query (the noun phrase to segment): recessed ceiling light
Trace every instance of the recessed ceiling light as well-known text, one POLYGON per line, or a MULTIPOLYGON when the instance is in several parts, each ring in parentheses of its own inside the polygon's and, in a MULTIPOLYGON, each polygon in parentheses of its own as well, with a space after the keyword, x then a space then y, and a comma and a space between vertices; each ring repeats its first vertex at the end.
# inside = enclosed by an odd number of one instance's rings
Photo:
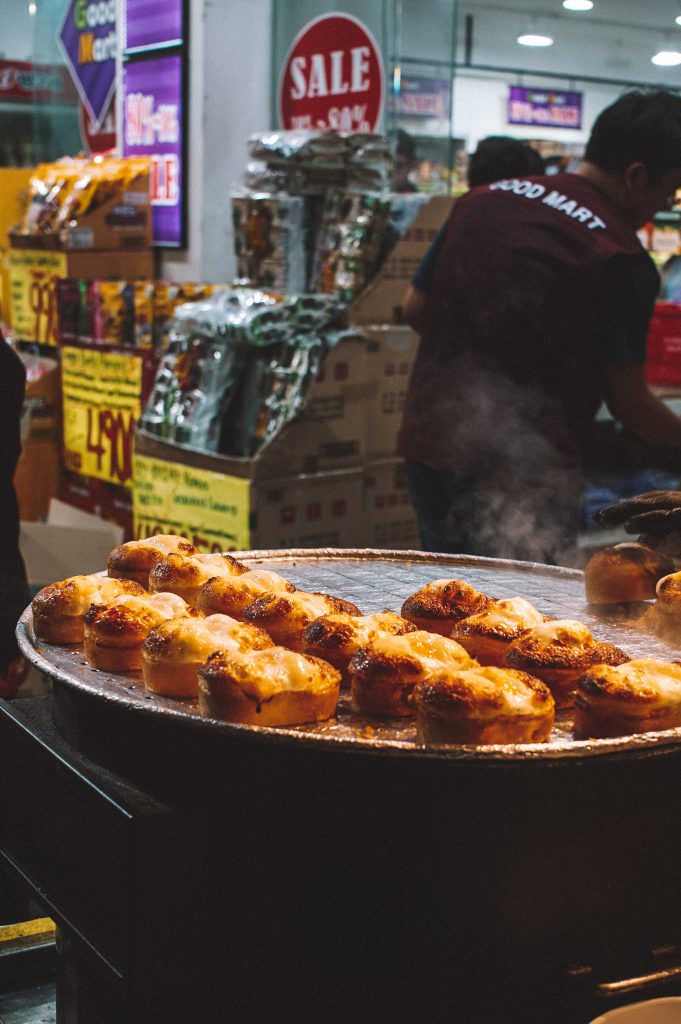
POLYGON ((676 66, 681 64, 681 52, 673 50, 661 50, 650 59, 652 63, 659 66, 676 66))
POLYGON ((554 41, 552 37, 543 34, 529 33, 525 33, 517 36, 517 42, 522 45, 537 47, 547 47, 553 45, 554 41))
POLYGON ((676 24, 681 25, 681 14, 675 18, 675 20, 676 24))
POLYGON ((594 7, 593 0, 563 0, 563 7, 572 11, 589 11, 594 7))

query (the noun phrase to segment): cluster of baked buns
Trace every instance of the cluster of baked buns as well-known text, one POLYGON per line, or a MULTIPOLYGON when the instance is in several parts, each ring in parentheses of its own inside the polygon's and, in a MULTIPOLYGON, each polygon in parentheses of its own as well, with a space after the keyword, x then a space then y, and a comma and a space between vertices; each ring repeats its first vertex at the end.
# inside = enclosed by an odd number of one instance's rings
POLYGON ((375 718, 414 718, 420 742, 472 744, 529 743, 548 740, 557 708, 574 706, 577 736, 615 735, 681 724, 681 667, 647 659, 632 661, 617 646, 594 639, 585 625, 575 621, 549 619, 521 597, 496 600, 459 579, 435 580, 405 600, 400 615, 388 610, 367 616, 343 598, 300 590, 275 572, 250 568, 227 554, 203 555, 181 537, 162 535, 121 545, 110 553, 107 575, 78 576, 47 586, 32 601, 35 637, 55 644, 81 644, 90 667, 115 673, 139 671, 147 689, 167 697, 198 700, 199 711, 211 717, 243 724, 282 726, 327 720, 335 715, 341 687, 349 688, 354 712, 375 718))

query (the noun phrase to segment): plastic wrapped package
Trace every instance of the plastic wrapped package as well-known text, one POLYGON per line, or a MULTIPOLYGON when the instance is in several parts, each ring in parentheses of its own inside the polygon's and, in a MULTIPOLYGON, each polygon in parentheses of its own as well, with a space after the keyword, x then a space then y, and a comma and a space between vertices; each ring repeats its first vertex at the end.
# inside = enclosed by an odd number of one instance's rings
POLYGON ((386 194, 339 190, 329 192, 325 202, 318 233, 311 278, 311 291, 335 294, 346 302, 353 301, 376 270, 388 227, 390 200, 386 194))
POLYGON ((287 299, 240 287, 222 292, 203 302, 185 305, 176 310, 168 347, 162 358, 150 397, 141 417, 142 427, 183 446, 250 458, 281 429, 302 406, 307 387, 316 374, 330 343, 331 333, 344 308, 332 297, 308 296, 287 299))
POLYGON ((282 193, 275 194, 239 192, 232 195, 232 211, 238 276, 256 286, 278 289, 291 293, 305 291, 306 275, 305 246, 305 211, 303 198, 282 193))

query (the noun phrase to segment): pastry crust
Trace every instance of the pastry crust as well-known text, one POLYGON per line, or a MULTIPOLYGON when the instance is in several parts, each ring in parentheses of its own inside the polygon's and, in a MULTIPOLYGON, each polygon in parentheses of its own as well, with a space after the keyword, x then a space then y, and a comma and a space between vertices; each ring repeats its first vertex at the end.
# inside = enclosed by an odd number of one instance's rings
POLYGON ((149 576, 150 590, 156 592, 169 592, 178 594, 189 604, 195 606, 201 586, 214 577, 232 578, 238 577, 248 572, 248 567, 228 554, 207 554, 185 555, 178 553, 172 553, 158 560, 151 570, 149 576))
POLYGON ((312 621, 323 615, 334 613, 344 613, 348 615, 361 615, 360 610, 352 603, 329 595, 296 591, 292 593, 269 593, 255 599, 244 611, 244 619, 265 628, 276 644, 298 651, 303 651, 303 632, 312 621))
POLYGON ((125 543, 114 548, 109 555, 108 564, 108 575, 114 578, 133 579, 148 590, 149 584, 149 575, 155 564, 162 558, 172 553, 191 555, 199 554, 198 549, 184 538, 176 535, 159 534, 148 538, 125 543))
POLYGON ((655 597, 657 583, 661 578, 674 571, 674 565, 669 559, 647 546, 636 542, 625 542, 599 551, 590 558, 584 570, 584 578, 587 601, 592 604, 617 604, 648 600, 655 597))
POLYGON ((538 679, 525 672, 491 666, 483 666, 431 677, 419 682, 415 688, 412 699, 416 712, 417 739, 422 743, 487 744, 535 743, 547 740, 554 722, 555 704, 548 687, 538 679))
POLYGON ((313 621, 304 629, 302 637, 302 648, 304 652, 323 658, 335 667, 341 672, 342 686, 350 686, 349 662, 361 647, 370 643, 380 635, 402 635, 416 631, 416 626, 397 614, 387 610, 382 612, 364 616, 333 613, 321 616, 313 621))
POLYGON ((144 685, 155 693, 178 698, 192 698, 198 696, 198 668, 209 656, 219 650, 237 654, 250 650, 264 649, 273 646, 272 640, 263 629, 220 614, 216 614, 206 617, 183 617, 170 619, 153 628, 145 639, 142 648, 142 668, 144 685))
POLYGON ((197 608, 205 614, 222 613, 242 620, 246 608, 251 604, 254 599, 266 593, 294 593, 297 589, 280 575, 270 571, 255 569, 236 577, 220 577, 212 579, 200 587, 196 602, 197 608))
POLYGON ((75 576, 49 585, 41 590, 32 600, 33 628, 36 638, 50 643, 67 645, 78 644, 83 641, 84 629, 83 617, 93 603, 102 604, 124 595, 144 594, 143 587, 130 580, 111 579, 97 574, 75 576))
POLYGON ((534 628, 509 645, 505 658, 506 666, 528 672, 545 682, 553 694, 557 707, 572 707, 577 680, 590 667, 595 664, 620 665, 629 660, 628 656, 619 648, 612 644, 595 640, 586 626, 574 620, 563 619, 549 621, 534 628))
POLYGON ((643 628, 649 630, 664 639, 678 644, 681 640, 681 572, 675 572, 667 575, 658 581, 656 589, 657 599, 654 605, 645 612, 639 622, 643 628))
POLYGON ((483 610, 456 623, 451 633, 451 637, 462 645, 474 659, 483 665, 503 667, 505 655, 510 644, 532 628, 549 619, 523 598, 516 597, 492 602, 483 610))
POLYGON ((580 677, 575 701, 574 731, 577 738, 602 738, 681 727, 681 665, 648 658, 632 659, 621 666, 596 665, 589 669, 580 677))
POLYGON ((475 665, 463 647, 456 642, 435 633, 418 630, 398 636, 383 633, 358 651, 348 663, 353 709, 361 714, 380 717, 405 717, 414 714, 410 696, 416 683, 432 675, 439 675, 475 665))
POLYGON ((456 622, 480 611, 489 605, 492 599, 476 590, 473 586, 462 580, 456 579, 439 579, 429 583, 404 601, 401 611, 402 616, 416 625, 418 629, 439 633, 444 636, 449 636, 456 622))
POLYGON ((236 723, 267 726, 285 726, 325 720, 335 715, 339 695, 340 673, 325 661, 275 645, 269 649, 237 655, 222 651, 212 655, 199 670, 199 707, 204 715, 236 723))
POLYGON ((84 653, 91 667, 112 672, 126 672, 142 669, 142 646, 151 629, 168 619, 195 614, 178 595, 167 593, 122 596, 105 605, 92 605, 84 618, 84 653))

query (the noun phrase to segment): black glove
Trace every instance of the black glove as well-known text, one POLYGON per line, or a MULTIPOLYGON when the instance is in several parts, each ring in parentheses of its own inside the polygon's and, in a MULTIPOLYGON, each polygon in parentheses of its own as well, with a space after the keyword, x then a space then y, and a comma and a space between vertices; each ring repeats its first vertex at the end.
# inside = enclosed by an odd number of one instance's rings
POLYGON ((599 510, 592 515, 594 520, 600 527, 613 527, 623 524, 626 532, 636 534, 646 534, 655 537, 661 537, 673 532, 681 530, 681 491, 660 490, 645 493, 634 497, 625 499, 599 510))

